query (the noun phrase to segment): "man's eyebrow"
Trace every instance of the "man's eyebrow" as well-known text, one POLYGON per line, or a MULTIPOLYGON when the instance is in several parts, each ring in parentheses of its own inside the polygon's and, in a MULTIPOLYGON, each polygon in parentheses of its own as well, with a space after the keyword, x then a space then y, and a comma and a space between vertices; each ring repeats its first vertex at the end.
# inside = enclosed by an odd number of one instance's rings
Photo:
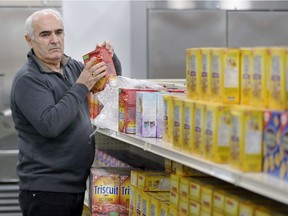
MULTIPOLYGON (((44 30, 43 32, 42 30, 39 34, 39 35, 44 34, 49 34, 53 31, 44 30)), ((64 31, 64 29, 62 28, 58 28, 60 29, 56 29, 55 32, 64 31)))

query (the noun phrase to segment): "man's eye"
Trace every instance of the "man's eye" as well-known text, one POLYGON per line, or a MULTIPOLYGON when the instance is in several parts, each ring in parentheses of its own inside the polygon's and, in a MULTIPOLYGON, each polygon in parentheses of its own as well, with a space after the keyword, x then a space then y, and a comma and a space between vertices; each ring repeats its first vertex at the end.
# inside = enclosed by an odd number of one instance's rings
POLYGON ((43 37, 47 37, 51 34, 47 33, 42 33, 41 36, 43 37))
POLYGON ((61 31, 57 31, 56 34, 58 35, 62 35, 63 33, 62 29, 61 31))

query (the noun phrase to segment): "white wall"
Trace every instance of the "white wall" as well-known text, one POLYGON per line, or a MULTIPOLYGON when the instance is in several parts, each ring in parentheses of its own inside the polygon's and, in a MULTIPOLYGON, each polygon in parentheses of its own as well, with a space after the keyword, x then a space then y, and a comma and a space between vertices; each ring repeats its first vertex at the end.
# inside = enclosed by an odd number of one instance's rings
POLYGON ((83 62, 82 57, 85 54, 93 50, 97 43, 107 40, 111 41, 118 56, 122 64, 122 76, 131 77, 131 28, 130 1, 100 1, 96 0, 92 1, 68 1, 64 0, 62 9, 65 28, 65 53, 70 56, 78 60, 83 62))

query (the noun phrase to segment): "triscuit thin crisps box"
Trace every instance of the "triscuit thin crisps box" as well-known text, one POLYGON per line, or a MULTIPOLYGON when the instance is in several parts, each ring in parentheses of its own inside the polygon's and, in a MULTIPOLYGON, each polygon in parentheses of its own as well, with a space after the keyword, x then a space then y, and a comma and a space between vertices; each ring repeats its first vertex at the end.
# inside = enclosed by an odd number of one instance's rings
POLYGON ((265 111, 264 114, 264 155, 263 168, 265 173, 279 177, 280 173, 281 154, 280 153, 280 122, 281 112, 273 111, 265 111))
POLYGON ((240 79, 241 87, 240 100, 240 104, 245 105, 249 105, 250 103, 251 87, 251 83, 252 63, 252 48, 240 48, 240 79))
POLYGON ((239 104, 240 100, 240 53, 238 48, 227 48, 225 49, 224 50, 224 59, 223 63, 224 69, 224 82, 223 99, 223 103, 228 104, 239 104))
POLYGON ((186 49, 186 85, 187 97, 191 99, 199 99, 200 95, 200 87, 201 67, 201 57, 200 48, 188 48, 190 49, 186 49))
POLYGON ((231 137, 231 159, 230 161, 231 165, 243 171, 250 172, 262 172, 263 148, 263 111, 258 109, 254 109, 253 107, 236 106, 231 109, 232 118, 231 137))
POLYGON ((268 100, 267 80, 268 70, 268 50, 265 46, 264 48, 253 48, 252 53, 253 62, 253 66, 251 78, 251 90, 250 105, 255 107, 259 107, 262 108, 267 106, 268 100))
POLYGON ((91 215, 94 216, 103 214, 107 214, 128 215, 129 210, 128 205, 129 201, 127 199, 129 195, 130 189, 129 180, 125 184, 123 180, 129 178, 130 174, 130 169, 122 168, 112 168, 109 167, 105 168, 92 168, 90 172, 89 192, 90 206, 91 215), (120 195, 120 188, 122 183, 123 183, 122 187, 126 187, 121 191, 126 193, 126 197, 120 195), (120 202, 124 204, 125 205, 121 205, 120 202))
POLYGON ((144 137, 156 137, 156 105, 157 103, 156 92, 137 92, 136 95, 136 135, 144 137))
POLYGON ((287 66, 287 48, 281 47, 270 47, 272 48, 268 48, 268 59, 269 63, 267 80, 268 84, 268 108, 271 109, 283 110, 287 108, 287 99, 288 90, 286 86, 287 84, 286 76, 287 66))
POLYGON ((212 69, 211 88, 211 96, 210 100, 214 102, 221 102, 222 104, 222 99, 224 92, 224 71, 223 67, 224 67, 223 61, 224 55, 224 48, 213 48, 212 51, 212 69))
POLYGON ((103 90, 107 84, 109 84, 113 86, 116 86, 117 84, 117 75, 111 55, 106 48, 102 47, 98 47, 93 51, 88 53, 83 56, 84 64, 87 64, 89 60, 90 61, 92 57, 96 57, 97 59, 97 63, 104 61, 106 66, 107 66, 106 73, 106 75, 97 82, 96 83, 92 89, 93 93, 96 93, 103 90))

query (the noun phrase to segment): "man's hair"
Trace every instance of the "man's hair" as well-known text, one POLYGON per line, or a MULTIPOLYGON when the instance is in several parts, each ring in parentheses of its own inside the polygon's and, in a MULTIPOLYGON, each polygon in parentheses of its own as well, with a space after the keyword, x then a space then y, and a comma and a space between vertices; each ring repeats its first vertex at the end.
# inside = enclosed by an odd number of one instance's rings
POLYGON ((60 20, 62 24, 62 26, 64 26, 63 19, 61 15, 58 11, 48 8, 50 9, 45 9, 37 11, 32 14, 27 18, 25 24, 26 34, 32 41, 34 38, 34 32, 33 23, 33 19, 36 15, 46 13, 54 14, 60 20))

